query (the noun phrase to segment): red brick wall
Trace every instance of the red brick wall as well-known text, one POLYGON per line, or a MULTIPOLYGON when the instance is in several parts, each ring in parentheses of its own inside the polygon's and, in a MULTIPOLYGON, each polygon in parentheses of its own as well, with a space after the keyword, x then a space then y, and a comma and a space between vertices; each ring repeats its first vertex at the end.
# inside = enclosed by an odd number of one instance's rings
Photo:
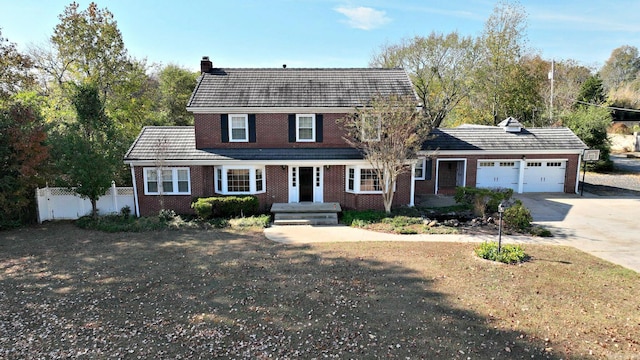
POLYGON ((223 143, 221 136, 220 114, 194 114, 195 133, 196 135, 196 148, 203 148, 301 148, 334 147, 346 147, 348 146, 342 138, 342 132, 336 120, 344 116, 346 114, 323 114, 323 140, 321 143, 315 142, 289 142, 288 133, 288 114, 256 114, 256 143, 242 142, 227 142, 223 143))
MULTIPOLYGON (((344 201, 340 202, 343 209, 369 209, 384 210, 384 202, 381 194, 358 194, 348 193, 343 191, 343 195, 344 201)), ((399 176, 397 183, 396 191, 394 195, 393 203, 393 207, 407 206, 410 202, 410 184, 411 178, 409 173, 406 173, 399 176)), ((344 177, 344 168, 343 166, 343 179, 344 177)))
POLYGON ((140 208, 140 216, 152 216, 157 215, 162 208, 174 210, 177 214, 193 214, 194 212, 190 206, 194 197, 201 196, 203 189, 203 181, 202 183, 203 174, 202 167, 198 166, 190 166, 191 184, 191 195, 144 195, 144 186, 143 167, 134 167, 136 185, 138 196, 138 204, 140 208))

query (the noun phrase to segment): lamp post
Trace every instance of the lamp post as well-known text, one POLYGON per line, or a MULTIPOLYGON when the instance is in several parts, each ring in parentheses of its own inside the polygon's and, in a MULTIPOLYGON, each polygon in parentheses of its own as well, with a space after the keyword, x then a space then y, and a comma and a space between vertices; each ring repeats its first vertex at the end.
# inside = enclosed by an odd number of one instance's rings
POLYGON ((501 251, 501 240, 503 223, 502 218, 503 220, 504 206, 503 202, 500 202, 498 206, 499 220, 499 230, 498 249, 498 253, 502 252, 501 251))

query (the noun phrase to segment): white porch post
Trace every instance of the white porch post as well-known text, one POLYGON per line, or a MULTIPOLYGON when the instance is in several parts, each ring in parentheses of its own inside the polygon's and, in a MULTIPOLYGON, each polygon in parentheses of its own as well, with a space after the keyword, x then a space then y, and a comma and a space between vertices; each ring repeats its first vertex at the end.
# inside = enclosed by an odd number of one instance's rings
POLYGON ((131 173, 132 177, 133 189, 134 193, 134 197, 135 211, 136 217, 140 217, 139 205, 138 198, 137 185, 134 168, 133 164, 130 164, 131 173))
MULTIPOLYGON (((411 173, 410 194, 410 201, 408 205, 410 207, 414 207, 415 205, 415 166, 416 166, 415 162, 412 162, 411 167, 411 173)), ((424 172, 427 169, 423 169, 424 172)))

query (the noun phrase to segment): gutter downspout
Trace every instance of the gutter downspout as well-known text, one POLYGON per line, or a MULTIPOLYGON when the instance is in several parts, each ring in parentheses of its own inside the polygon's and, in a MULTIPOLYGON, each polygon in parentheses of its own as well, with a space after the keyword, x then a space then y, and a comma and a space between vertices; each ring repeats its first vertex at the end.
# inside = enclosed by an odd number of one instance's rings
POLYGON ((133 164, 130 163, 130 167, 131 171, 132 179, 134 194, 134 198, 136 217, 138 217, 139 219, 140 215, 139 205, 138 198, 137 185, 134 168, 133 164))

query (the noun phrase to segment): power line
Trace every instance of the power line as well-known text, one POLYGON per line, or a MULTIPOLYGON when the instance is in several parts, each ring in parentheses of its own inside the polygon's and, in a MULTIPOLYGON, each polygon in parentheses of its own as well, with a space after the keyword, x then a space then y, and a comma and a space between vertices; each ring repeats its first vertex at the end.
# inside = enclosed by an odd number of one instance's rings
POLYGON ((636 112, 640 113, 640 109, 633 109, 616 107, 600 105, 601 104, 590 103, 582 101, 578 101, 576 100, 577 103, 604 108, 605 108, 613 110, 621 110, 631 112, 636 112))

